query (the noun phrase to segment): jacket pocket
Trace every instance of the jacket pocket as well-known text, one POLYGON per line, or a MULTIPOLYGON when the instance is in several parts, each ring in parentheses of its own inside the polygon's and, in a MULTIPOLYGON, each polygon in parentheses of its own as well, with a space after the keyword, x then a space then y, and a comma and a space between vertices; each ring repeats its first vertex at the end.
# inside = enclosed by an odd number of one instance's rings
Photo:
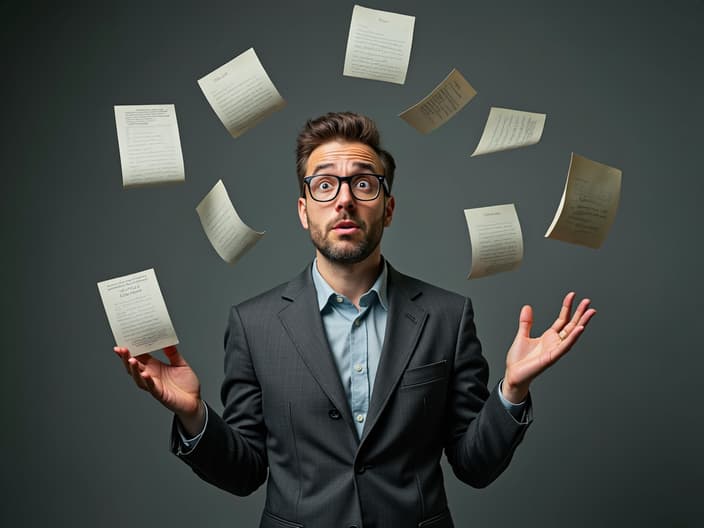
POLYGON ((264 509, 260 525, 260 528, 304 528, 304 525, 287 520, 272 514, 265 510, 264 509))
POLYGON ((410 368, 404 374, 401 381, 400 388, 404 389, 431 383, 445 379, 447 375, 447 360, 442 360, 437 362, 410 368))
POLYGON ((446 509, 441 513, 430 518, 418 524, 418 528, 453 528, 454 526, 449 510, 446 509))

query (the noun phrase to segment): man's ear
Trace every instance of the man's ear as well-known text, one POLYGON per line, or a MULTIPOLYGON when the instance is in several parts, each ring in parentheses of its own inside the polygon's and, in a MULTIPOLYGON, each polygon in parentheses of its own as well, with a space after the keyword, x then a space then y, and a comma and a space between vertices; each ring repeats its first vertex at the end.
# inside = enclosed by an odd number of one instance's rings
POLYGON ((307 214, 306 206, 307 206, 305 197, 299 197, 297 205, 298 211, 299 219, 303 228, 307 230, 309 228, 307 214))
POLYGON ((393 196, 389 196, 385 201, 384 222, 384 227, 388 227, 391 223, 395 206, 395 200, 393 196))

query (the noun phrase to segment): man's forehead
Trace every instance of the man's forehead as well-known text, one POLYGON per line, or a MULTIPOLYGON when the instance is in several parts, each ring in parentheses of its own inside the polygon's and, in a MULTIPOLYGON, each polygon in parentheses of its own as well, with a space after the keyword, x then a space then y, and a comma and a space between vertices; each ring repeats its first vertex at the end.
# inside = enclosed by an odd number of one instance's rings
POLYGON ((332 141, 323 144, 312 151, 309 157, 307 165, 307 173, 311 174, 317 167, 324 166, 352 165, 369 166, 376 171, 381 171, 383 168, 380 158, 372 148, 360 142, 332 141))

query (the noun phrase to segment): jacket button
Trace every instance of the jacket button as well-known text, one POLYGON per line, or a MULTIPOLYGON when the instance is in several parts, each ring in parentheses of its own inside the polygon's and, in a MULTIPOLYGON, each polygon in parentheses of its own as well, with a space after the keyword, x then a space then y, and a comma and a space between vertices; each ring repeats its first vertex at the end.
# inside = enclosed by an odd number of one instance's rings
POLYGON ((330 410, 329 410, 328 414, 330 418, 336 420, 341 418, 341 416, 340 412, 336 409, 332 409, 330 410))
POLYGON ((361 466, 357 468, 356 471, 357 474, 362 474, 366 471, 367 467, 365 466, 361 466))

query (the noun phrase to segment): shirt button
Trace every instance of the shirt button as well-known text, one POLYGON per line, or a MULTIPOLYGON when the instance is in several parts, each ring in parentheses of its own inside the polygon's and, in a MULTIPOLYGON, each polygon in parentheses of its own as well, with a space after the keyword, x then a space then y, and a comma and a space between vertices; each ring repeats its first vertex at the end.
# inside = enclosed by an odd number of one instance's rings
POLYGON ((355 364, 354 366, 354 370, 359 373, 361 373, 363 370, 363 366, 360 364, 355 364))
POLYGON ((343 297, 339 296, 336 297, 336 302, 341 303, 344 301, 343 297))
POLYGON ((360 423, 364 421, 364 415, 362 414, 358 414, 356 417, 357 422, 361 422, 360 423))
POLYGON ((359 327, 361 323, 362 322, 358 319, 357 318, 354 322, 354 326, 359 327))
POLYGON ((340 419, 341 415, 339 411, 336 409, 332 409, 330 410, 329 410, 328 414, 330 418, 335 420, 340 419))

